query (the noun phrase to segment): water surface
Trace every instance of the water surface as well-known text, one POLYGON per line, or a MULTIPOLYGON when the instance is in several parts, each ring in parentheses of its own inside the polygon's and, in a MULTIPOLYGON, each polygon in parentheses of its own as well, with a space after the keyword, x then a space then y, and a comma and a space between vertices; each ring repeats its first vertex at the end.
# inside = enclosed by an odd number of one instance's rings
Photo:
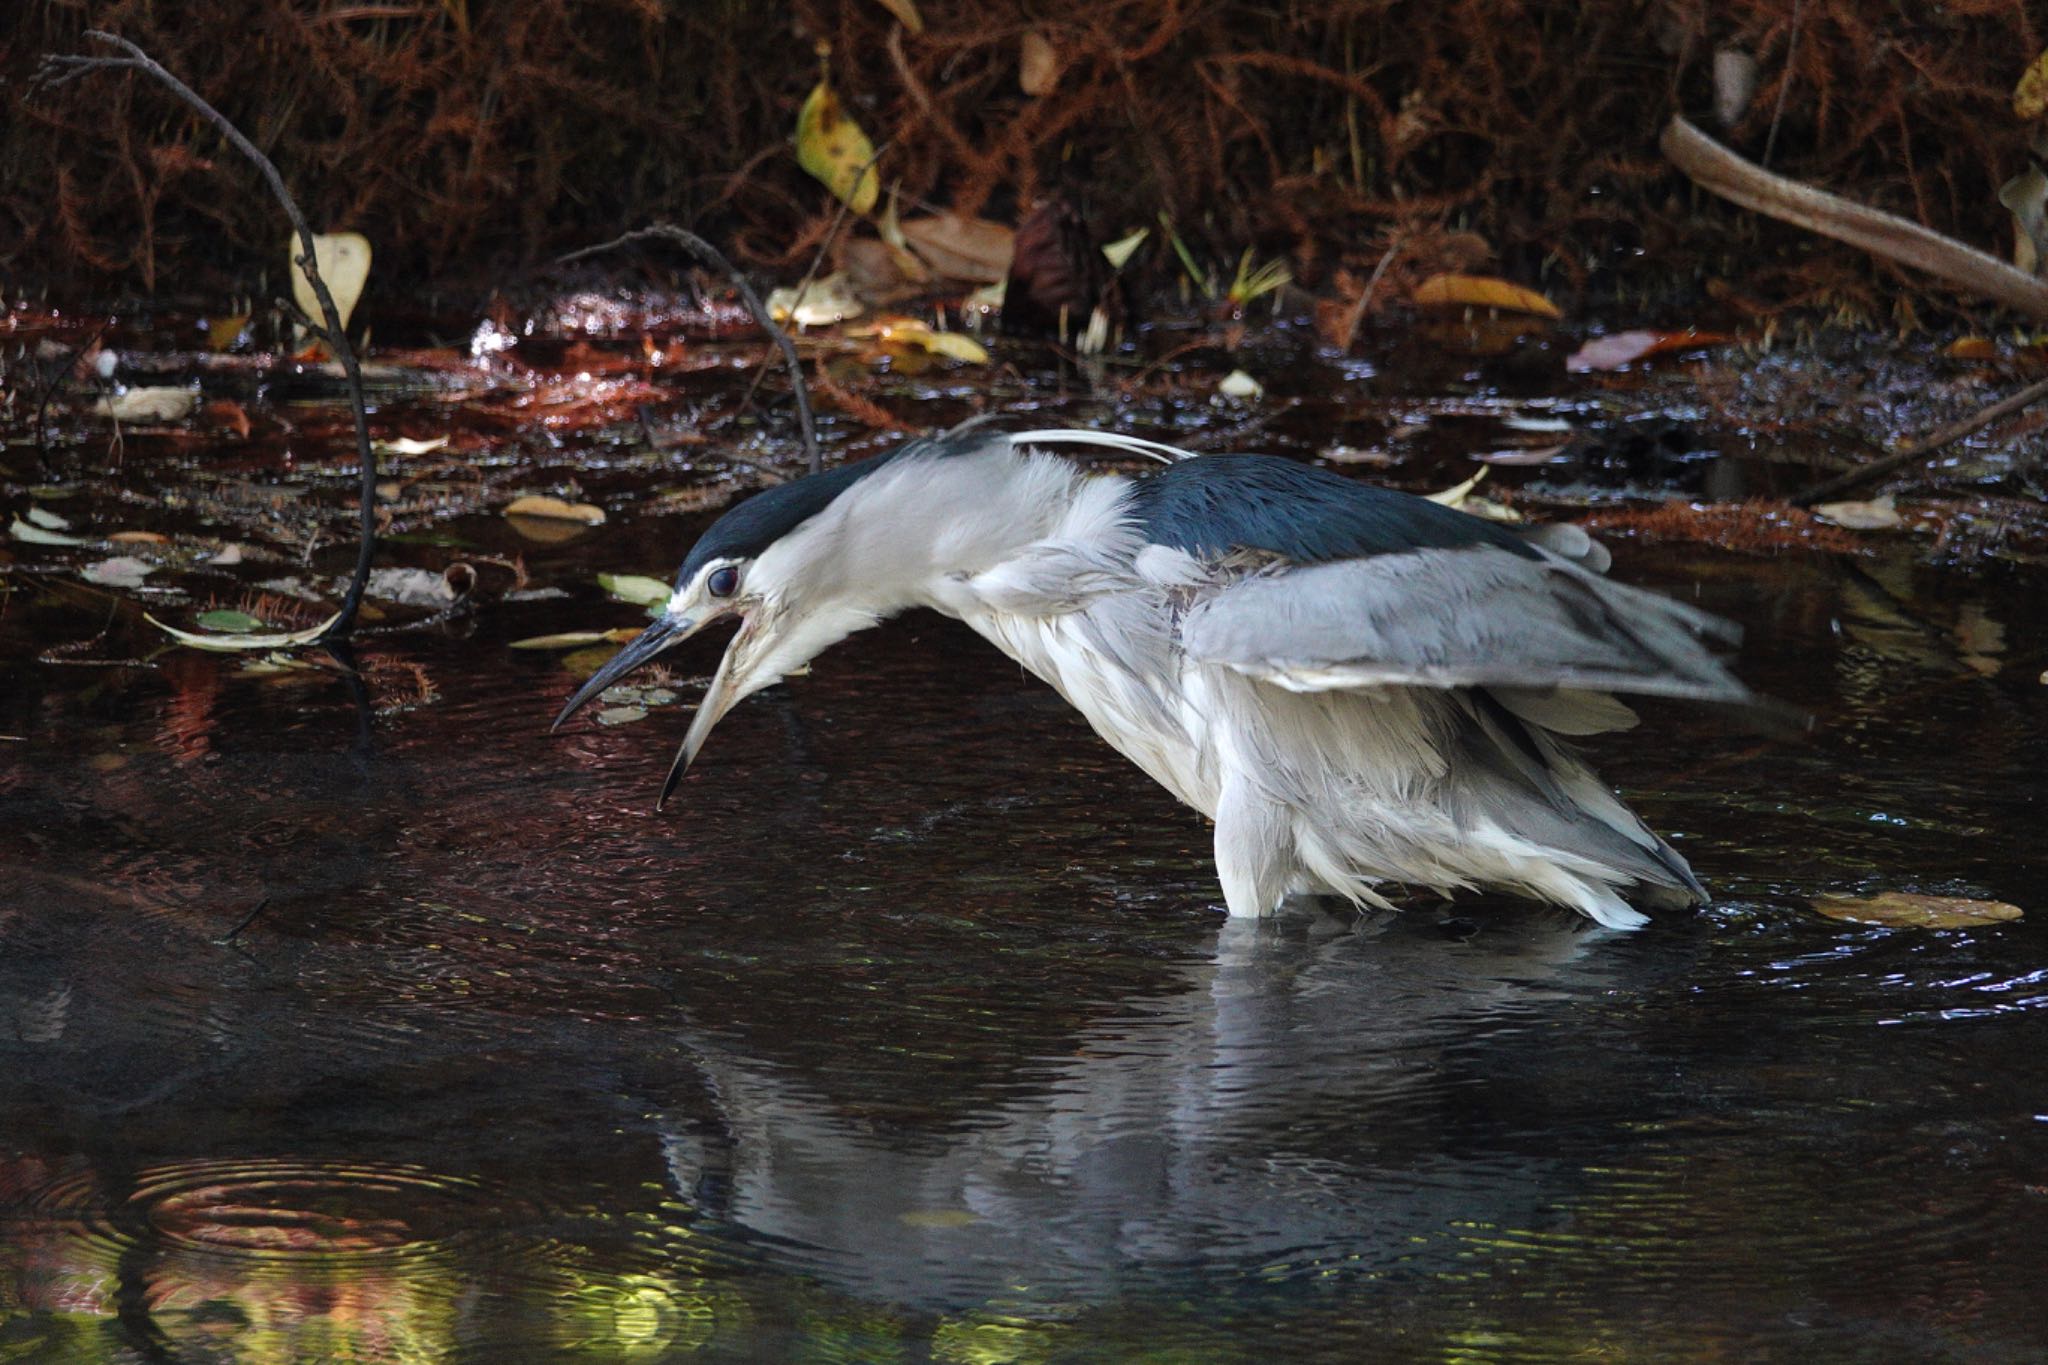
MULTIPOLYGON (((1931 571, 1907 545, 1864 558, 1619 545, 1616 573, 1684 593, 1749 626, 1742 673, 1818 718, 1812 734, 1762 733, 1674 705, 1597 751, 1601 766, 1716 890, 1714 907, 1615 935, 1560 913, 1490 899, 1245 926, 1223 920, 1202 824, 1107 750, 1048 692, 954 624, 916 615, 854 640, 727 718, 667 813, 650 805, 720 639, 673 655, 681 701, 634 725, 545 730, 573 678, 560 655, 508 650, 520 636, 635 618, 588 587, 594 567, 663 572, 703 518, 625 515, 596 536, 527 554, 534 580, 570 598, 499 603, 445 629, 370 640, 372 713, 340 679, 251 677, 235 659, 159 651, 146 626, 117 621, 98 652, 148 668, 37 662, 52 641, 93 636, 105 605, 55 582, 17 591, 0 623, 0 835, 11 885, 0 899, 0 1358, 34 1360, 1670 1360, 2036 1361, 2048 1346, 2038 1255, 2048 1240, 2048 977, 2039 824, 2048 785, 2048 630, 2032 570, 1931 571), (2030 918, 1991 930, 1905 933, 1828 921, 1807 907, 1814 893, 1884 888, 2011 900, 2030 918), (431 688, 401 705, 400 667, 431 688)), ((509 532, 479 517, 447 529, 487 551, 509 532)))

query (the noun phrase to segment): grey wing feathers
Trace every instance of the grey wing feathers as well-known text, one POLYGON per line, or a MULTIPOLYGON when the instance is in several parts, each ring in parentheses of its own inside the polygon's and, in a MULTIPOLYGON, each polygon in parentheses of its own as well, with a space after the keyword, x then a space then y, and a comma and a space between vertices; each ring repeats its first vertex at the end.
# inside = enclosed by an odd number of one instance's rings
POLYGON ((1181 639, 1188 656, 1304 693, 1392 685, 1493 688, 1516 714, 1564 733, 1588 733, 1627 724, 1633 716, 1611 698, 1585 695, 1613 692, 1744 702, 1754 697, 1709 651, 1704 641, 1740 638, 1733 624, 1661 595, 1609 581, 1538 542, 1538 554, 1528 558, 1489 546, 1418 550, 1256 573, 1223 587, 1190 608, 1181 622, 1181 639))

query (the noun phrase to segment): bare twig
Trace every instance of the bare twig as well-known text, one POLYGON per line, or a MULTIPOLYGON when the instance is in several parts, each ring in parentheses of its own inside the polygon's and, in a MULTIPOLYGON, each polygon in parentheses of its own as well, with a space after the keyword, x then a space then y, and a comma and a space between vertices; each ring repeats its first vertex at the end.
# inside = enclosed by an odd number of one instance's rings
POLYGON ((1796 505, 1806 506, 1891 473, 2048 396, 2048 379, 2044 379, 1982 409, 1968 417, 1940 428, 1924 437, 1911 441, 1882 457, 1830 478, 1803 491, 1790 500, 1796 505))
POLYGON ((50 53, 42 59, 34 83, 51 88, 97 71, 135 70, 157 80, 202 117, 257 168, 289 218, 303 253, 297 261, 320 303, 324 325, 313 329, 342 363, 353 416, 360 469, 360 540, 357 564, 335 622, 322 637, 322 642, 345 640, 351 632, 365 588, 376 545, 376 464, 368 430, 361 369, 345 333, 336 303, 318 270, 313 234, 274 164, 223 115, 133 42, 105 31, 88 30, 84 37, 124 51, 119 58, 50 53))
MULTIPOLYGON (((851 197, 836 196, 838 200, 838 206, 804 276, 800 280, 789 303, 788 314, 794 322, 797 309, 801 307, 851 208, 851 197)), ((764 367, 756 370, 735 412, 735 416, 745 413, 750 407, 767 371, 764 367)), ((852 176, 852 184, 858 187, 889 146, 885 141, 852 176)))
POLYGON ((228 945, 262 913, 270 903, 271 898, 266 896, 262 898, 231 928, 223 935, 213 941, 220 945, 228 945))
POLYGON ((780 349, 791 376, 793 392, 810 473, 820 472, 823 467, 808 390, 796 349, 785 331, 776 324, 751 284, 715 247, 697 235, 672 224, 659 223, 624 234, 607 242, 577 250, 557 258, 562 265, 647 239, 667 240, 728 277, 740 293, 744 305, 780 349))
POLYGON ((106 327, 103 323, 67 353, 52 376, 40 386, 34 422, 39 466, 46 474, 53 468, 49 458, 48 439, 45 424, 49 402, 56 389, 66 378, 81 356, 105 334, 106 327))
POLYGON ((1878 256, 1920 269, 2033 317, 2048 318, 2048 280, 2037 279, 2002 260, 1913 222, 1766 171, 1726 148, 1681 117, 1674 117, 1659 142, 1664 154, 1698 185, 1743 207, 1859 247, 1878 256))
POLYGON ((1764 147, 1759 164, 1767 168, 1771 161, 1778 135, 1787 94, 1795 74, 1794 64, 1797 55, 1804 4, 1804 0, 1794 0, 1789 23, 1789 32, 1784 66, 1764 147))
POLYGON ((1340 349, 1348 353, 1355 339, 1357 331, 1382 279, 1404 244, 1404 239, 1397 234, 1386 250, 1363 288, 1359 297, 1346 316, 1340 349))

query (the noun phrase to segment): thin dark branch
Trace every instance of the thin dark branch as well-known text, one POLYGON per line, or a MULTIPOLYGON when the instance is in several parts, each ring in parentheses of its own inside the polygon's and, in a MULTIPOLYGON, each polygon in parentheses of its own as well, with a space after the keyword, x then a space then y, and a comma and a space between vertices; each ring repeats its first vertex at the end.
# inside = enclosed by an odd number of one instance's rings
MULTIPOLYGON (((796 286, 789 305, 789 315, 795 322, 797 309, 801 307, 853 205, 849 196, 837 196, 838 205, 804 275, 796 286)), ((744 414, 750 406, 766 373, 764 368, 757 370, 734 413, 735 417, 744 414)), ((852 176, 852 185, 859 186, 890 145, 885 141, 852 176)))
POLYGON ((702 238, 672 224, 660 223, 623 234, 611 241, 573 251, 558 258, 558 264, 566 264, 643 240, 658 239, 669 241, 723 274, 735 285, 746 307, 779 348, 792 377, 793 392, 810 473, 822 472, 822 457, 816 434, 812 407, 797 351, 786 332, 776 324, 751 284, 716 248, 702 238))
POLYGON ((289 218, 303 253, 297 261, 320 304, 323 324, 312 329, 342 363, 353 417, 360 468, 360 544, 357 564, 336 620, 322 638, 322 643, 346 639, 352 631, 375 550, 377 471, 369 434, 360 366, 343 328, 336 303, 317 268, 314 236, 274 164, 221 113, 130 40, 103 31, 87 30, 85 37, 122 50, 126 57, 98 57, 69 54, 45 55, 34 77, 34 84, 53 88, 95 71, 135 70, 154 78, 200 115, 257 168, 289 218))
POLYGON ((106 327, 102 324, 64 356, 59 366, 46 382, 41 384, 34 422, 39 466, 47 476, 52 470, 45 423, 49 402, 57 387, 61 385, 81 356, 105 334, 106 327))
POLYGON ((1789 26, 1789 34, 1783 72, 1780 82, 1764 148, 1758 164, 1768 169, 1775 148, 1787 94, 1796 73, 1794 65, 1798 51, 1804 0, 1794 0, 1789 26))
POLYGON ((215 944, 228 945, 261 914, 270 903, 270 897, 266 896, 262 898, 230 929, 223 935, 214 940, 215 944))
POLYGON ((1970 416, 1940 428, 1924 437, 1909 442, 1886 455, 1830 478, 1805 490, 1792 499, 1794 505, 1809 506, 1823 499, 1889 474, 2032 404, 2048 397, 2048 379, 2044 379, 1981 409, 1970 416))

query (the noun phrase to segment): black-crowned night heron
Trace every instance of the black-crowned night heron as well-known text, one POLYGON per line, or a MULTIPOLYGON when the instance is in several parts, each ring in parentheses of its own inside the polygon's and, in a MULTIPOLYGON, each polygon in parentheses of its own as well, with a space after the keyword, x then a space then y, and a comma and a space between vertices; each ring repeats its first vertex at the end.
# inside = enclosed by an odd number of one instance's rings
POLYGON ((996 432, 972 425, 762 492, 724 514, 688 552, 662 615, 576 691, 555 724, 626 674, 724 615, 741 618, 661 792, 667 799, 719 719, 740 700, 782 679, 846 636, 915 606, 957 617, 1061 693, 1109 744, 1214 823, 1214 855, 1230 915, 1266 916, 1290 893, 1326 894, 1384 907, 1383 884, 1495 889, 1571 907, 1610 927, 1645 922, 1627 902, 1701 904, 1706 896, 1684 859, 1649 829, 1567 748, 1568 739, 1634 724, 1615 692, 1751 703, 1753 696, 1702 643, 1737 635, 1729 623, 1668 598, 1606 580, 1607 553, 1574 526, 1521 531, 1276 456, 1187 454, 1146 440, 1082 431, 996 432), (1090 472, 1050 451, 1081 446, 1171 461, 1149 478, 1090 472))

